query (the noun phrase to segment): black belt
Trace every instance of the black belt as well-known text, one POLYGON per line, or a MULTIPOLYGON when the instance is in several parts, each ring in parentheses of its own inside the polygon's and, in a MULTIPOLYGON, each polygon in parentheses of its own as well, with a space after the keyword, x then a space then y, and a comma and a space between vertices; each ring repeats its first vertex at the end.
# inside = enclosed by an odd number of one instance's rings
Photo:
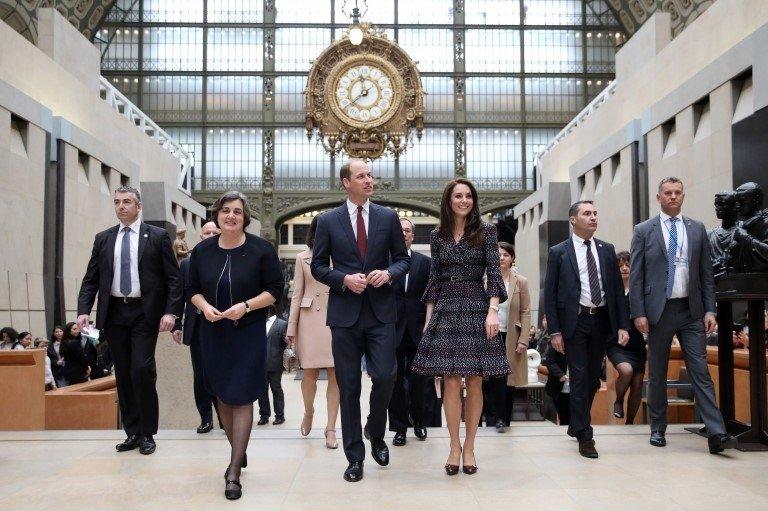
POLYGON ((482 282, 482 277, 470 276, 453 275, 451 276, 443 276, 441 279, 442 282, 469 282, 473 281, 482 282))
POLYGON ((579 304, 579 314, 592 315, 596 315, 600 314, 606 310, 606 306, 594 307, 590 307, 579 304))
POLYGON ((140 297, 121 297, 110 295, 110 300, 112 300, 123 303, 134 303, 139 302, 143 299, 140 297))

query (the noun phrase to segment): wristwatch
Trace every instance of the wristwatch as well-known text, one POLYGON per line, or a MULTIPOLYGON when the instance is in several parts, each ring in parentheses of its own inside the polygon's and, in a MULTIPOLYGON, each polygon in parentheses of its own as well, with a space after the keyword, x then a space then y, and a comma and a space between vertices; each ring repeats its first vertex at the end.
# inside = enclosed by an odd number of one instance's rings
POLYGON ((489 309, 493 310, 498 313, 500 310, 499 306, 493 305, 491 305, 490 304, 489 309))
POLYGON ((243 303, 245 306, 245 312, 247 313, 251 311, 251 309, 248 304, 247 301, 244 301, 243 303))

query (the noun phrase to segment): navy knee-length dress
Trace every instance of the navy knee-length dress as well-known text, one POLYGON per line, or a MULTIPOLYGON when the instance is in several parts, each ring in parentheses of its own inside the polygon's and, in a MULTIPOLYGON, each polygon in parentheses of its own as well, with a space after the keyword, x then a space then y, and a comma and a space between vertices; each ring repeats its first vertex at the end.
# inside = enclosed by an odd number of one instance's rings
MULTIPOLYGON (((200 316, 199 333, 205 386, 209 392, 227 405, 240 405, 249 404, 265 394, 267 382, 266 361, 266 316, 264 308, 247 313, 237 322, 227 319, 211 322, 200 316)), ((201 292, 208 302, 222 313, 234 304, 253 298, 265 290, 279 300, 283 286, 283 274, 274 248, 266 241, 248 234, 245 245, 232 249, 224 249, 218 246, 218 236, 201 242, 194 248, 190 265, 190 285, 187 293, 189 297, 201 292)))

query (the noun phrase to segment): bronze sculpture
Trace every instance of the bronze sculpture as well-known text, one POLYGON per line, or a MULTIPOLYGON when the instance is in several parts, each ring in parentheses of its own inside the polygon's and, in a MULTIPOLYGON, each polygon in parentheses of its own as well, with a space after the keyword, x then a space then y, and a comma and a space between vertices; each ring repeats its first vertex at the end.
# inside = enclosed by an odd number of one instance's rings
POLYGON ((735 192, 731 191, 723 191, 715 194, 714 203, 716 217, 722 221, 721 226, 713 229, 708 232, 709 239, 712 249, 712 254, 713 268, 715 277, 731 273, 734 271, 731 259, 732 258, 731 251, 735 244, 733 237, 733 232, 736 226, 738 214, 736 208, 735 192))
POLYGON ((738 273, 757 272, 768 272, 768 210, 763 209, 763 194, 761 188, 755 182, 749 182, 738 187, 735 192, 735 199, 739 222, 733 232, 733 239, 736 245, 734 264, 734 271, 738 273))

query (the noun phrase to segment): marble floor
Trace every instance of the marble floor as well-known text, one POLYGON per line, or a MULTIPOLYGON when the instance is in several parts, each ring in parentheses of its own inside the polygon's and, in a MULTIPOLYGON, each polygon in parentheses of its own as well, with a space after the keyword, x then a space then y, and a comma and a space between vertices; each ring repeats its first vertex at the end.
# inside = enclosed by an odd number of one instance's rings
POLYGON ((428 441, 420 442, 411 437, 405 447, 390 447, 392 463, 383 469, 368 458, 363 482, 348 484, 341 477, 346 464, 342 449, 326 450, 319 420, 308 438, 300 438, 297 429, 299 419, 298 384, 285 379, 289 409, 296 412, 285 426, 254 427, 248 452, 250 465, 243 473, 244 498, 232 503, 223 498, 223 474, 228 458, 228 445, 221 430, 198 436, 194 431, 164 430, 157 435, 158 449, 152 456, 142 456, 137 452, 117 453, 113 446, 124 438, 120 431, 0 432, 0 510, 200 510, 223 509, 273 510, 495 510, 697 510, 768 510, 768 453, 746 453, 730 450, 727 455, 709 455, 705 440, 676 426, 668 431, 668 447, 661 449, 648 445, 647 426, 605 426, 595 428, 600 460, 588 460, 577 455, 576 443, 565 435, 564 428, 543 422, 516 422, 505 435, 488 429, 480 432, 476 448, 478 474, 447 477, 442 469, 448 449, 447 429, 430 428, 428 441))

